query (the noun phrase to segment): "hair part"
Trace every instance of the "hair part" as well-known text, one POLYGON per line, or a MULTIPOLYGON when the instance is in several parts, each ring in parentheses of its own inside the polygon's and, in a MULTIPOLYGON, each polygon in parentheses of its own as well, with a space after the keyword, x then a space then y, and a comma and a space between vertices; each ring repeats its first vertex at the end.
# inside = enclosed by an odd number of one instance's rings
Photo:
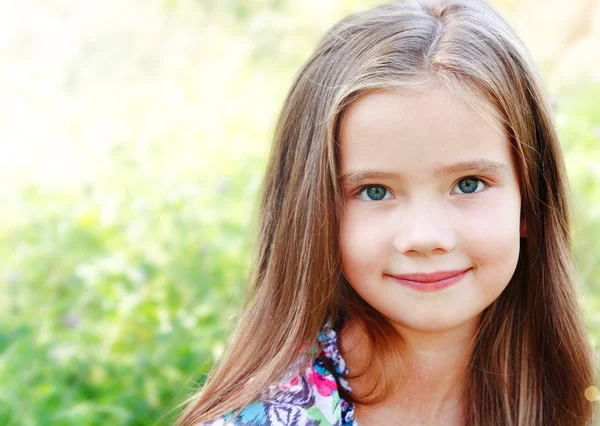
MULTIPOLYGON (((344 112, 353 101, 372 90, 424 91, 441 85, 453 95, 500 119, 514 154, 520 182, 523 218, 527 227, 527 238, 521 240, 520 255, 516 271, 504 292, 484 311, 481 325, 475 337, 467 381, 468 397, 465 424, 523 426, 542 424, 573 425, 594 424, 596 408, 584 398, 584 390, 594 382, 597 375, 579 304, 571 252, 569 192, 560 146, 541 80, 525 47, 505 21, 484 2, 462 0, 434 2, 409 1, 386 5, 350 16, 333 26, 298 74, 290 90, 278 122, 263 189, 260 226, 246 306, 225 353, 200 391, 191 398, 177 425, 188 426, 214 418, 255 401, 268 386, 278 382, 298 357, 303 345, 318 345, 317 335, 325 323, 339 328, 352 319, 370 325, 368 335, 382 392, 369 398, 374 402, 386 396, 394 387, 389 365, 398 366, 393 346, 384 338, 390 327, 386 320, 351 290, 341 271, 339 240, 340 219, 344 206, 339 180, 338 135, 344 112), (257 339, 256 331, 271 330, 257 339)), ((309 366, 308 357, 297 366, 309 366)), ((343 395, 356 401, 358 396, 343 395)))

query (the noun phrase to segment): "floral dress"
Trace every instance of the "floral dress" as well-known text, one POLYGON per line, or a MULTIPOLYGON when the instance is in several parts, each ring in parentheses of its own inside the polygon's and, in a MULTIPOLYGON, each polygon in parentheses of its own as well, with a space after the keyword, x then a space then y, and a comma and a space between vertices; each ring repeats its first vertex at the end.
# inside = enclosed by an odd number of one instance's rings
POLYGON ((287 377, 281 382, 265 391, 260 401, 251 404, 237 411, 227 414, 216 420, 201 424, 205 426, 357 426, 354 416, 354 405, 341 397, 338 391, 339 385, 349 394, 351 390, 347 382, 342 376, 347 374, 346 364, 338 349, 337 336, 334 330, 329 330, 319 334, 319 339, 323 348, 322 355, 316 356, 309 367, 301 373, 287 377), (333 372, 325 367, 325 360, 333 367, 333 372))

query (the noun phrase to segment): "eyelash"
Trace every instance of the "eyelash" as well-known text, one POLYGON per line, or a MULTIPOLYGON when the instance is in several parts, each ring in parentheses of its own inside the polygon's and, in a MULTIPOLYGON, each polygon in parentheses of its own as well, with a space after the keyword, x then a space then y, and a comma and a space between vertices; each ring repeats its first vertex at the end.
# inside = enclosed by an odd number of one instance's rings
MULTIPOLYGON (((492 185, 487 180, 477 176, 466 176, 456 181, 452 188, 454 189, 458 184, 460 182, 464 180, 470 179, 474 179, 482 183, 484 187, 480 190, 472 193, 459 193, 455 195, 461 195, 466 196, 470 195, 477 194, 484 191, 492 185)), ((380 187, 391 193, 391 192, 386 186, 377 184, 371 184, 367 185, 362 185, 356 192, 355 198, 359 198, 360 196, 366 189, 376 187, 380 187)), ((384 201, 385 199, 380 200, 364 200, 362 201, 375 202, 380 201, 384 201)))

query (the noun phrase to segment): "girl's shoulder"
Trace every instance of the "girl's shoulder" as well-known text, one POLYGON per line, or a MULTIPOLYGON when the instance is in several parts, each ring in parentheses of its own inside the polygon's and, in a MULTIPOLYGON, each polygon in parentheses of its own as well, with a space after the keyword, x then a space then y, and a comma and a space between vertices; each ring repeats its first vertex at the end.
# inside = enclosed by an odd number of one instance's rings
POLYGON ((298 371, 297 365, 291 366, 289 372, 283 380, 267 389, 262 395, 260 400, 211 422, 203 424, 207 426, 324 426, 328 425, 343 426, 354 426, 353 414, 354 408, 353 404, 344 400, 339 393, 340 386, 349 393, 350 389, 347 382, 342 376, 347 374, 345 362, 339 352, 335 330, 328 329, 319 334, 320 350, 318 354, 314 348, 309 351, 313 356, 310 366, 302 371, 298 371))

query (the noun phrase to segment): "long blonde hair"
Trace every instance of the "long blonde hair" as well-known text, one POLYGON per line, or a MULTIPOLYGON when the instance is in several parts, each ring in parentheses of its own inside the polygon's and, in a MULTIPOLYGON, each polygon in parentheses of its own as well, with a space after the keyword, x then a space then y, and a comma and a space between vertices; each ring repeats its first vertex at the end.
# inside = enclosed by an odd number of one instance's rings
MULTIPOLYGON (((255 401, 266 387, 280 379, 297 357, 303 345, 317 345, 317 334, 326 322, 341 328, 347 320, 369 321, 386 328, 385 320, 369 307, 349 287, 341 272, 338 236, 344 201, 339 187, 337 138, 340 119, 350 103, 368 90, 389 88, 425 90, 439 83, 454 93, 491 110, 502 120, 517 163, 527 237, 522 240, 517 270, 504 292, 484 312, 481 326, 475 338, 468 379, 469 397, 465 421, 469 425, 590 425, 595 415, 593 404, 584 398, 584 390, 595 382, 594 363, 578 301, 571 254, 567 180, 559 142, 539 77, 526 48, 505 21, 483 1, 407 2, 379 7, 347 17, 333 26, 298 74, 290 90, 278 122, 263 189, 260 225, 248 300, 227 350, 201 390, 191 398, 177 425, 188 426, 207 421, 255 401)), ((386 344, 383 333, 372 332, 370 342, 382 359, 394 349, 386 344)), ((388 390, 393 379, 380 362, 382 387, 388 390)))

